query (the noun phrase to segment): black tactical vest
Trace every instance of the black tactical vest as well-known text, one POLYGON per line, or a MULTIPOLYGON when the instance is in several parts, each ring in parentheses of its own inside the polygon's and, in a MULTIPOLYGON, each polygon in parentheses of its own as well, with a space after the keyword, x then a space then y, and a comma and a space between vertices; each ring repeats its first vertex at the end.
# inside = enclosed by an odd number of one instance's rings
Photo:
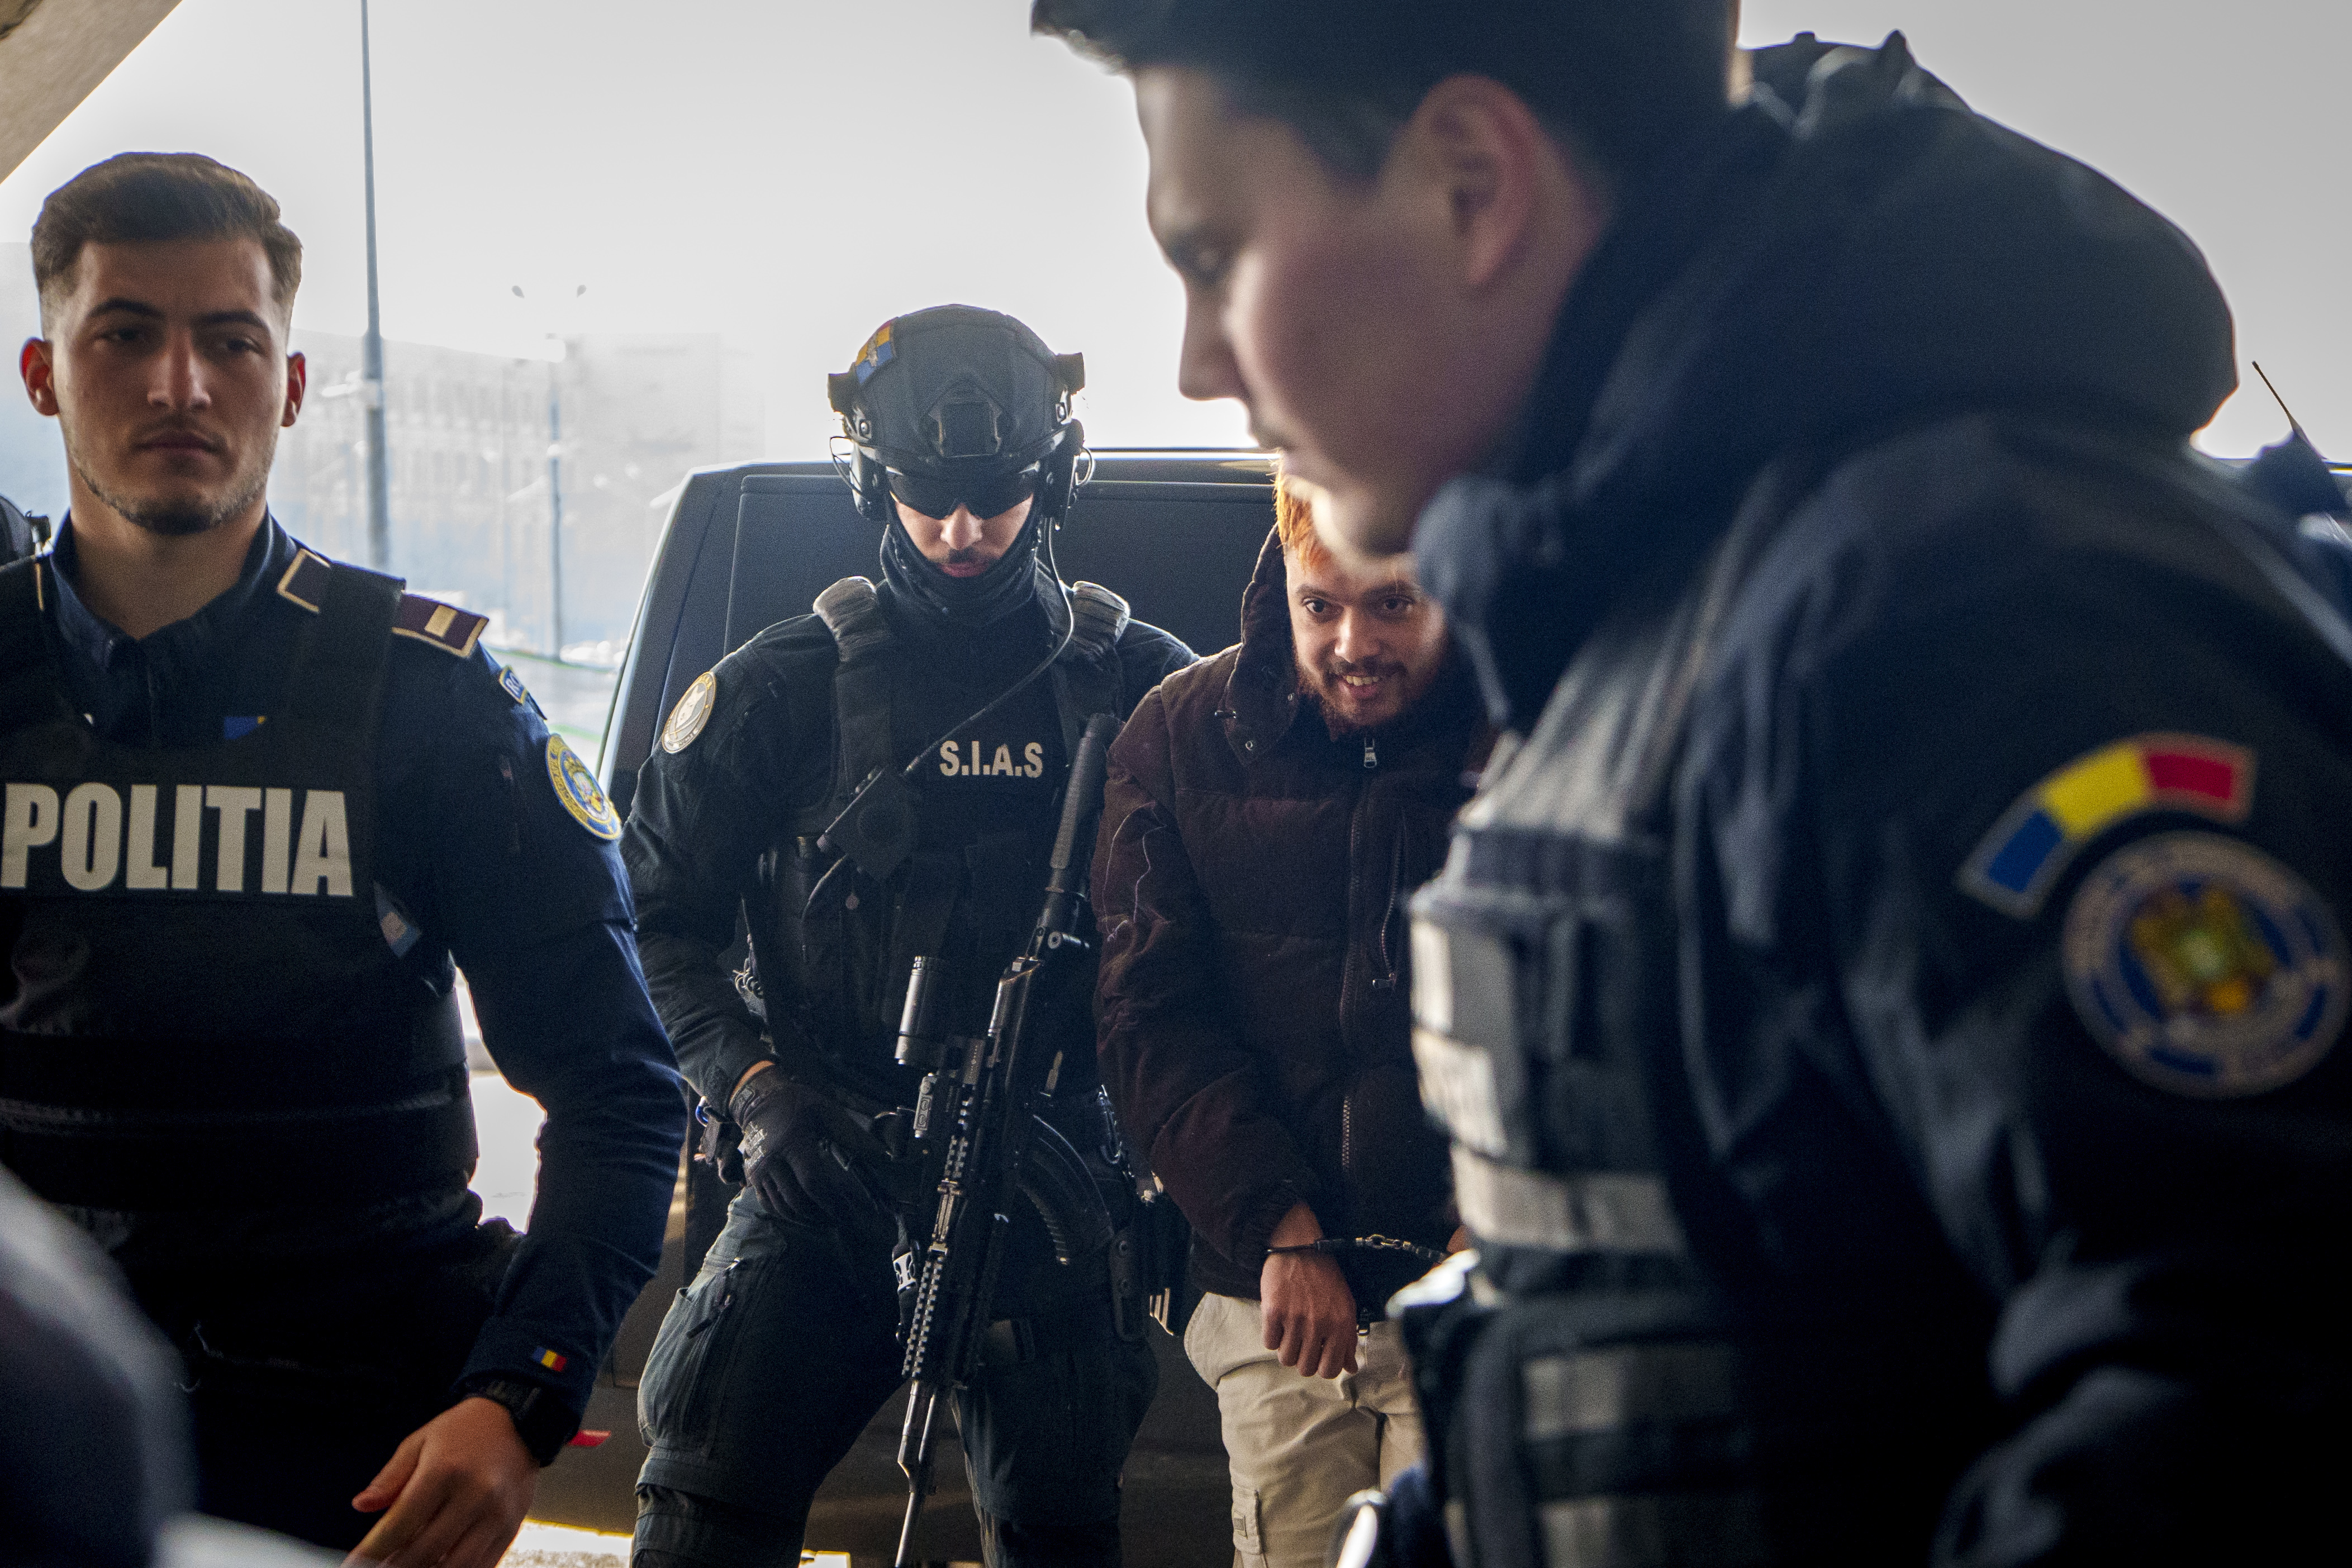
POLYGON ((14 994, 0 1009, 0 1159, 43 1197, 62 1205, 140 1212, 350 1207, 464 1185, 476 1160, 474 1128, 454 1001, 400 959, 416 936, 377 889, 373 868, 374 744, 399 582, 339 564, 329 573, 275 711, 243 737, 186 749, 136 748, 106 741, 72 708, 47 618, 54 570, 45 557, 0 570, 0 911, 10 942, 14 994))
POLYGON ((1401 1298, 1432 1445, 1432 1470, 1459 1568, 1623 1568, 1702 1563, 1727 1568, 1778 1560, 1764 1474, 1770 1436, 1754 1417, 1746 1345, 1685 1234, 1698 1134, 1673 1082, 1681 1057, 1668 787, 1684 742, 1689 700, 1749 545, 1740 527, 1664 551, 1618 597, 1615 610, 1580 647, 1531 734, 1497 761, 1459 822, 1446 870, 1413 900, 1415 1047, 1425 1103, 1453 1134, 1455 1201, 1481 1251, 1477 1276, 1444 1269, 1401 1298))
MULTIPOLYGON (((792 1029, 771 1029, 781 1055, 794 1034, 823 1050, 835 1082, 885 1101, 912 1091, 915 1077, 893 1067, 893 1052, 911 960, 938 955, 953 920, 976 921, 982 973, 958 977, 964 987, 983 998, 1034 923, 1043 890, 1042 867, 1032 867, 1030 850, 1050 837, 1051 816, 949 853, 918 852, 878 885, 842 866, 811 910, 810 897, 837 858, 817 840, 875 769, 901 767, 908 760, 894 751, 891 689, 898 662, 911 656, 894 636, 870 581, 851 576, 819 595, 814 610, 835 640, 833 703, 835 733, 833 788, 824 800, 793 812, 761 860, 759 895, 747 902, 746 918, 762 1009, 790 1007, 792 1029)), ((1118 642, 1129 619, 1127 603, 1107 588, 1080 582, 1070 590, 1075 620, 1068 646, 1046 674, 1067 758, 1090 716, 1126 711, 1118 642)), ((1091 1091, 1096 1080, 1090 1050, 1080 1071, 1056 1089, 1091 1091)), ((1058 593, 1044 595, 1052 631, 1059 637, 1064 616, 1058 593)))

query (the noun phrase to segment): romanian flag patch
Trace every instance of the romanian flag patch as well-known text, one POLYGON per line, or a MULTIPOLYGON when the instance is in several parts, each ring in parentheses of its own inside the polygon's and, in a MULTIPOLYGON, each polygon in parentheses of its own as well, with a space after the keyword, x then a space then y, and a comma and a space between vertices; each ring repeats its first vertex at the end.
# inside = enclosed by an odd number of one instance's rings
POLYGON ((862 348, 854 364, 854 372, 861 387, 879 368, 894 360, 896 352, 893 338, 896 319, 881 326, 862 348))
POLYGON ((2252 806, 2255 755, 2247 749, 2203 737, 2177 734, 2144 734, 2119 741, 2076 759, 2044 778, 2013 803, 1971 854, 1958 878, 1961 889, 2001 912, 2021 920, 2032 918, 2075 854, 2088 842, 2122 820, 2152 812, 2185 812, 2223 824, 2242 823, 2252 806))
POLYGON ((562 1373, 569 1364, 569 1358, 562 1353, 551 1349, 542 1347, 536 1350, 530 1358, 534 1363, 549 1372, 562 1373))

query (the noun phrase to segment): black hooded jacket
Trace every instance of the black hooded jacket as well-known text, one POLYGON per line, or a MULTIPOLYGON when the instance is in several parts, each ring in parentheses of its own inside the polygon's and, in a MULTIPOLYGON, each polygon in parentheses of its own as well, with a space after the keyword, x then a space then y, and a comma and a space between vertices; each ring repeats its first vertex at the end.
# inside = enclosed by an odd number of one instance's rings
MULTIPOLYGON (((1800 109, 1763 92, 1703 135, 1617 226, 1574 286, 1525 425, 1488 473, 1449 485, 1423 517, 1416 551, 1503 720, 1529 736, 1467 810, 1468 829, 1656 847, 1669 914, 1651 937, 1664 1026, 1649 1049, 1668 1190, 1691 1252, 1746 1331, 1780 1346, 1746 1369, 1762 1431, 1811 1433, 1740 1461, 1782 1491, 1765 1560, 1970 1563, 2280 1560, 2318 1531, 2352 1396, 2340 1312, 2352 1236, 2352 1053, 2336 1043, 2352 973, 2352 637, 2293 569, 2294 531, 2185 447, 2234 384, 2230 315, 2194 247, 2097 174, 1968 112, 1911 66, 1898 41, 1816 75, 1800 109), (1647 794, 1622 779, 1648 724, 1665 761, 1647 794), (1701 639, 1643 638, 1695 614, 1701 639)), ((1434 895, 1475 873, 1463 844, 1434 895)))

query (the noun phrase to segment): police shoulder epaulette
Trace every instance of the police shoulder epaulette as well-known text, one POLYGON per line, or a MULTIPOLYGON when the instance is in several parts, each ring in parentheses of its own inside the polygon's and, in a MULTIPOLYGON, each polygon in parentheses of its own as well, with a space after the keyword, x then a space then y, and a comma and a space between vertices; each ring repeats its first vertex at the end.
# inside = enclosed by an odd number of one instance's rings
POLYGON ((854 575, 838 581, 817 595, 812 609, 834 637, 842 662, 854 662, 887 647, 892 637, 887 619, 881 608, 876 585, 866 577, 854 575))
MULTIPOLYGON (((419 595, 403 593, 395 613, 393 635, 425 643, 455 657, 468 658, 475 650, 488 618, 419 595)), ((300 549, 278 583, 278 595, 314 615, 320 610, 328 579, 335 568, 330 561, 305 548, 300 549)))
POLYGON ((488 624, 488 617, 419 595, 403 593, 394 618, 394 635, 423 642, 457 658, 470 657, 488 624))
POLYGON ((1108 657, 1130 620, 1129 605, 1118 594, 1100 584, 1081 581, 1071 584, 1070 598, 1074 620, 1072 647, 1097 662, 1108 657))
POLYGON ((280 596, 314 614, 319 612, 328 579, 334 569, 329 561, 305 548, 298 550, 297 556, 279 579, 276 591, 280 596))

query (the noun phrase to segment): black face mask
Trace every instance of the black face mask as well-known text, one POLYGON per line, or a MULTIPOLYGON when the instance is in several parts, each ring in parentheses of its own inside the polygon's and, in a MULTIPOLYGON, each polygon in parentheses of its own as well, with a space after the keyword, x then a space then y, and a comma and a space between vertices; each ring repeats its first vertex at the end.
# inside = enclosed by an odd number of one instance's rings
POLYGON ((1044 517, 1034 510, 1005 554, 979 575, 961 578, 950 575, 921 554, 894 513, 884 529, 879 554, 885 580, 903 602, 925 614, 961 627, 976 628, 991 626, 1037 599, 1042 575, 1035 568, 1044 517))

